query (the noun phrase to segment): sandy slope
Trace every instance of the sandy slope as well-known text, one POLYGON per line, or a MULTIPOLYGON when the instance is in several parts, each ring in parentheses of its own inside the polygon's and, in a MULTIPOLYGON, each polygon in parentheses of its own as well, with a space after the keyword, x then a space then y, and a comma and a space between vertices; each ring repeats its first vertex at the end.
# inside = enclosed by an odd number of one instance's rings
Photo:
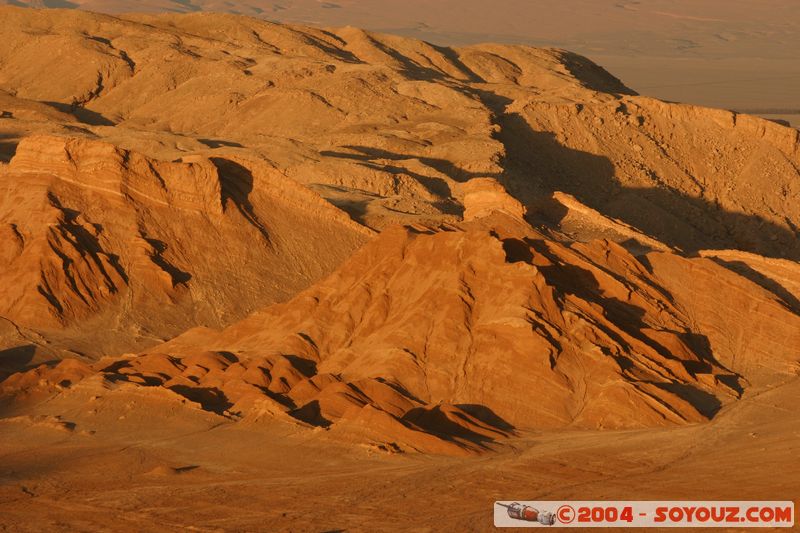
MULTIPOLYGON (((549 430, 523 433, 503 451, 470 459, 377 454, 331 442, 323 433, 303 434, 273 426, 252 429, 182 414, 180 419, 148 417, 147 427, 137 426, 135 432, 120 426, 104 436, 86 434, 92 423, 67 431, 51 421, 0 421, 1 522, 12 531, 72 530, 115 531, 179 531, 191 526, 202 531, 493 531, 491 506, 495 499, 797 499, 800 489, 797 461, 800 422, 793 407, 799 390, 797 378, 724 409, 711 423, 677 429, 611 432, 549 430), (33 437, 40 444, 33 450, 28 443, 33 437)), ((141 405, 141 399, 133 397, 128 405, 141 405)))

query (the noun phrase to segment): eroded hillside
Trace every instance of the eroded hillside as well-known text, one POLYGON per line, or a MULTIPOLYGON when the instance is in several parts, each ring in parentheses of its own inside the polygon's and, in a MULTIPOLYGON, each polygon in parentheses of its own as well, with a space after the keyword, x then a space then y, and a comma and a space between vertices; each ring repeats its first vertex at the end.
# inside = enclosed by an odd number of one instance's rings
MULTIPOLYGON (((112 17, 80 12, 34 11, 2 7, 0 55, 0 259, 1 371, 12 375, 1 384, 3 407, 11 412, 36 408, 46 398, 68 408, 92 398, 112 410, 132 395, 169 412, 200 411, 222 423, 280 423, 301 429, 328 428, 335 435, 391 450, 455 453, 484 451, 522 428, 628 428, 681 425, 705 421, 750 390, 797 373, 799 320, 800 137, 797 130, 745 115, 659 101, 636 95, 618 79, 586 59, 562 50, 493 45, 452 48, 349 28, 321 30, 222 15, 112 17)), ((80 414, 78 424, 101 424, 80 414)))

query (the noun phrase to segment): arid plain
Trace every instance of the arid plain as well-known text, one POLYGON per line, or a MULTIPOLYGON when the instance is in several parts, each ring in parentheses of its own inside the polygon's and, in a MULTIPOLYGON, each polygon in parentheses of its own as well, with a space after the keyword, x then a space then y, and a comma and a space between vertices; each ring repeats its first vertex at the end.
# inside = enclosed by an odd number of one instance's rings
POLYGON ((796 499, 800 494, 800 418, 795 407, 800 387, 800 131, 741 112, 665 102, 637 92, 593 61, 566 49, 504 44, 450 46, 362 29, 285 24, 221 13, 103 15, 80 10, 43 10, 0 6, 0 455, 0 527, 10 531, 490 531, 494 499, 796 499))

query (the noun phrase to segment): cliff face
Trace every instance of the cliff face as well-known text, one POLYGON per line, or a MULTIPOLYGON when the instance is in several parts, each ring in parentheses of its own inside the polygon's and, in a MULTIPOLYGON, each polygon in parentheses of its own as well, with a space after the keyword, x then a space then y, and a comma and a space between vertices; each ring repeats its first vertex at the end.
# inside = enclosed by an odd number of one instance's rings
POLYGON ((19 327, 57 332, 65 330, 84 339, 75 341, 93 355, 171 336, 194 324, 219 325, 244 315, 255 307, 282 299, 324 274, 369 236, 369 231, 351 222, 348 217, 304 187, 282 177, 265 163, 199 157, 189 162, 161 162, 101 141, 32 135, 19 144, 14 157, 2 171, 3 266, 0 276, 6 289, 0 302, 0 313, 19 327), (306 235, 289 235, 287 230, 299 220, 319 221, 306 235), (339 243, 322 260, 317 255, 335 235, 339 243), (96 331, 99 324, 111 325, 112 331, 96 331))

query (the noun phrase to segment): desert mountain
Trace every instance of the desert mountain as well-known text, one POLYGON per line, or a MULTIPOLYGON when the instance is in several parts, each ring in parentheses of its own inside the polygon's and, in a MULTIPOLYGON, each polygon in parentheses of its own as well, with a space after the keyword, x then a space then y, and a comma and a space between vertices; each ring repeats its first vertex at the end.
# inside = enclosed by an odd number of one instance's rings
POLYGON ((198 323, 224 325, 265 304, 283 300, 327 272, 359 246, 371 233, 315 194, 263 162, 213 157, 166 163, 95 140, 32 135, 20 143, 0 182, 3 244, 0 276, 4 289, 0 312, 21 334, 26 330, 47 355, 53 356, 41 336, 59 340, 71 350, 94 357, 171 336, 198 323), (299 224, 308 224, 311 230, 301 235, 293 230, 299 224))
POLYGON ((663 102, 633 95, 620 81, 585 59, 565 51, 517 46, 481 45, 453 49, 352 28, 326 30, 280 25, 247 18, 209 14, 112 17, 73 11, 36 11, 6 7, 0 23, 7 38, 0 52, 4 114, 1 130, 7 154, 18 138, 35 131, 97 137, 156 158, 174 159, 190 153, 245 150, 271 161, 288 176, 311 187, 373 229, 417 218, 457 220, 460 211, 461 183, 473 177, 495 177, 527 207, 539 207, 555 190, 571 194, 583 203, 687 251, 722 247, 797 259, 798 131, 747 115, 663 102))
MULTIPOLYGON (((496 500, 798 500, 800 421, 795 404, 800 386, 800 143, 797 130, 748 115, 644 98, 590 60, 561 49, 491 44, 450 47, 352 28, 310 28, 228 15, 100 15, 79 10, 1 8, 0 19, 0 529, 15 531, 494 531, 489 504, 496 500)), ((613 2, 613 11, 645 14, 656 7, 669 28, 728 25, 745 3, 728 1, 720 20, 708 20, 711 1, 692 8, 692 18, 675 17, 678 1, 613 2)), ((179 10, 256 8, 262 1, 153 0, 135 5, 179 10)), ((279 5, 341 14, 374 3, 285 1, 279 5)), ((790 51, 791 21, 756 37, 790 51)), ((749 26, 709 37, 747 48, 749 26)), ((588 9, 569 22, 577 32, 599 3, 575 0, 588 9)), ((96 1, 10 3, 92 8, 96 1)), ((446 16, 469 16, 467 1, 446 16)), ((667 47, 647 34, 648 47, 667 47)))
POLYGON ((797 127, 800 111, 795 95, 800 91, 800 66, 793 51, 800 48, 800 19, 794 0, 769 0, 768 10, 749 0, 575 0, 565 2, 557 0, 496 0, 488 11, 483 0, 339 0, 333 1, 301 0, 0 0, 1 5, 81 9, 112 14, 131 12, 222 12, 246 15, 279 22, 328 27, 350 26, 411 37, 439 44, 458 45, 493 42, 555 46, 589 56, 625 80, 629 86, 661 99, 754 112, 789 121, 797 127))
POLYGON ((636 95, 619 80, 585 58, 563 50, 500 45, 453 48, 350 28, 321 30, 225 15, 100 15, 76 11, 39 11, 5 7, 0 9, 0 155, 0 252, 2 371, 15 373, 0 384, 4 411, 63 407, 80 424, 99 425, 73 409, 90 400, 111 411, 136 396, 170 413, 198 413, 224 424, 286 424, 294 429, 329 428, 334 435, 391 450, 460 453, 485 450, 519 430, 555 428, 631 428, 683 425, 706 421, 752 388, 795 373, 799 354, 800 132, 749 115, 664 102, 636 95))
POLYGON ((493 189, 488 197, 476 198, 488 215, 455 226, 390 228, 353 255, 338 271, 286 303, 271 306, 222 331, 196 329, 133 357, 105 358, 89 366, 68 359, 50 370, 36 369, 9 377, 2 387, 6 399, 19 402, 56 393, 66 401, 91 394, 113 404, 122 389, 165 390, 190 401, 192 406, 241 423, 279 422, 329 428, 342 439, 371 442, 385 450, 457 453, 486 449, 518 428, 628 428, 679 425, 707 420, 749 388, 796 372, 800 354, 800 318, 776 295, 708 258, 687 259, 671 252, 653 252, 635 257, 618 244, 605 240, 568 244, 551 239, 510 214, 515 200, 498 203, 499 193, 493 189))

